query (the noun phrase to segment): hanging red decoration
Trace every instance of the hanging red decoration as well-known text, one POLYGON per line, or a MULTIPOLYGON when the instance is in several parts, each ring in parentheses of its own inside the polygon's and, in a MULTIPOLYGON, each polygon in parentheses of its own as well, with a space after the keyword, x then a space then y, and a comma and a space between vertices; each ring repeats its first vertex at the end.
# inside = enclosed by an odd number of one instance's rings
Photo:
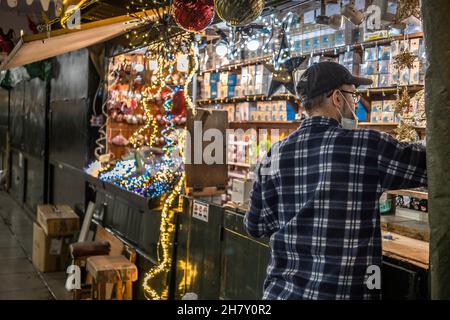
POLYGON ((174 94, 173 101, 173 107, 171 111, 171 114, 175 116, 185 116, 186 114, 186 101, 185 97, 184 92, 183 90, 179 90, 174 94))
POLYGON ((192 32, 198 32, 202 31, 210 25, 214 19, 215 14, 214 9, 214 0, 174 0, 172 6, 172 15, 177 24, 182 28, 187 31, 192 32))

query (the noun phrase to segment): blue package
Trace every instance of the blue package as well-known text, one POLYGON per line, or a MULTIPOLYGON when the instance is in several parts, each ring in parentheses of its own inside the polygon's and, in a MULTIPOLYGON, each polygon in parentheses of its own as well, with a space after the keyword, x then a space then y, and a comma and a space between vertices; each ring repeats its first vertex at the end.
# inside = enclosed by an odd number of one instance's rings
POLYGON ((313 49, 319 49, 320 41, 320 39, 318 38, 314 38, 313 41, 313 49))
POLYGON ((227 96, 230 97, 235 97, 236 92, 235 88, 237 87, 234 86, 228 86, 228 92, 227 96))
POLYGON ((218 88, 217 83, 211 83, 211 98, 213 99, 217 98, 218 92, 218 88))
POLYGON ((228 86, 236 86, 237 84, 237 74, 229 74, 228 77, 228 86))
POLYGON ((220 78, 220 74, 218 73, 211 73, 210 76, 210 84, 212 85, 217 83, 218 81, 219 83, 220 78))

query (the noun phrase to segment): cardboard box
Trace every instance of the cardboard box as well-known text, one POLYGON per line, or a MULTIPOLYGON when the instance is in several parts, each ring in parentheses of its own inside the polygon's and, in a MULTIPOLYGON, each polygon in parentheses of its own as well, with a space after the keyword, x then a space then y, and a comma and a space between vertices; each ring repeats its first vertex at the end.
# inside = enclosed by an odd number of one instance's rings
POLYGON ((378 51, 376 47, 371 47, 373 48, 366 48, 364 51, 364 62, 377 61, 378 59, 378 51))
POLYGON ((411 39, 409 43, 409 49, 411 53, 417 56, 419 55, 420 43, 421 45, 421 39, 419 38, 415 38, 417 39, 411 39))
POLYGON ((414 68, 410 69, 410 84, 421 84, 421 67, 419 59, 413 62, 413 67, 414 68))
POLYGON ((390 75, 388 74, 380 74, 379 77, 379 81, 378 86, 381 87, 386 87, 390 86, 390 75))
POLYGON ((41 228, 37 223, 33 223, 33 244, 32 261, 34 266, 41 272, 48 272, 63 271, 65 270, 70 258, 69 253, 69 246, 71 239, 70 237, 51 237, 46 235, 43 228, 41 228))
POLYGON ((44 231, 46 235, 51 236, 65 236, 72 235, 79 230, 79 217, 75 213, 69 206, 65 205, 39 205, 37 209, 37 221, 44 231))
POLYGON ((408 85, 410 80, 410 70, 408 69, 402 69, 400 72, 400 77, 399 81, 400 85, 408 85))
POLYGON ((389 61, 391 57, 391 48, 388 46, 383 46, 379 47, 379 60, 385 60, 389 61))

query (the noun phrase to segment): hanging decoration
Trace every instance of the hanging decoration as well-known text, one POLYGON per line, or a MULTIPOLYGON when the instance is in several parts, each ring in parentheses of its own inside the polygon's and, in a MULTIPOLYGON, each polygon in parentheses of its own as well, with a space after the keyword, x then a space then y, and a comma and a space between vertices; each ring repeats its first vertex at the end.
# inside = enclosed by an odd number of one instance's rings
POLYGON ((265 0, 214 0, 214 4, 216 13, 223 21, 232 26, 235 27, 245 26, 248 25, 257 19, 261 14, 265 6, 265 0))
POLYGON ((413 16, 419 19, 421 18, 420 5, 420 1, 418 0, 398 0, 397 5, 397 14, 396 19, 397 21, 401 21, 410 17, 413 16))
POLYGON ((264 64, 267 69, 272 73, 272 79, 268 93, 268 97, 273 96, 277 92, 280 87, 284 86, 291 94, 296 95, 295 80, 294 74, 297 69, 308 59, 304 57, 295 57, 290 59, 286 61, 277 69, 272 65, 267 63, 264 64))
POLYGON ((417 58, 416 55, 412 54, 409 50, 406 49, 401 51, 401 53, 394 57, 394 68, 398 70, 406 69, 410 69, 414 67, 414 62, 417 58))
POLYGON ((215 14, 214 9, 214 4, 213 0, 174 0, 172 4, 172 15, 176 23, 183 29, 189 32, 201 32, 211 24, 214 19, 215 14))
POLYGON ((397 114, 401 116, 402 114, 410 112, 410 108, 411 102, 407 86, 402 91, 401 95, 398 91, 396 98, 394 112, 397 114))
POLYGON ((395 130, 396 138, 401 141, 410 142, 414 142, 419 140, 419 136, 416 129, 419 128, 426 128, 425 101, 424 89, 416 93, 413 98, 409 98, 409 95, 405 89, 402 95, 403 96, 397 99, 402 101, 398 107, 401 111, 400 118, 400 122, 398 126, 395 130))

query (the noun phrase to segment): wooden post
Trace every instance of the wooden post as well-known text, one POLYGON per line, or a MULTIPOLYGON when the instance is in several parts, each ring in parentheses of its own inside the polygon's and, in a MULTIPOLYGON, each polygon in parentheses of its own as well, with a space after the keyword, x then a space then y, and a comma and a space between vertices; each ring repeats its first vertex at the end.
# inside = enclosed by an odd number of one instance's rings
POLYGON ((431 292, 431 299, 450 299, 450 190, 449 186, 450 176, 450 40, 449 36, 450 20, 450 0, 422 0, 421 5, 423 20, 424 34, 428 64, 425 77, 427 126, 427 163, 429 191, 430 252, 431 292))

